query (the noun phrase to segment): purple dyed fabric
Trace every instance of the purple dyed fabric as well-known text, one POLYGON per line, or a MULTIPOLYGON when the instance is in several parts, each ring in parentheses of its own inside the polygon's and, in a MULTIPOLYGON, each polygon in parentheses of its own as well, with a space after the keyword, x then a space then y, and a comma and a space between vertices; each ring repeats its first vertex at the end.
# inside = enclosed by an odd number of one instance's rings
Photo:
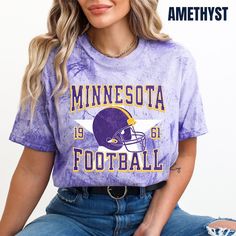
POLYGON ((83 186, 104 186, 109 185, 146 186, 168 179, 170 167, 175 162, 178 155, 178 142, 191 137, 196 137, 208 132, 204 116, 202 100, 200 94, 194 60, 189 51, 179 44, 171 40, 164 42, 153 41, 140 38, 137 48, 124 58, 112 58, 104 55, 91 46, 86 33, 78 37, 67 65, 69 84, 68 90, 59 100, 59 113, 55 110, 54 98, 49 98, 56 83, 56 76, 53 64, 56 49, 52 50, 42 73, 41 79, 44 86, 44 90, 37 104, 35 116, 31 127, 29 123, 29 108, 24 113, 19 109, 9 138, 12 141, 39 151, 55 151, 55 159, 52 177, 55 186, 60 187, 83 186))

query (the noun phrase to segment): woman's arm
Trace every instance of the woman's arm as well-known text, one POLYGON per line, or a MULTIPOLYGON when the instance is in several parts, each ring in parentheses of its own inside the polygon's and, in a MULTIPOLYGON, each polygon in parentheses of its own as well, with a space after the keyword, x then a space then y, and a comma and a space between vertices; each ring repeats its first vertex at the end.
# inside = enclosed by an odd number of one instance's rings
POLYGON ((156 190, 151 201, 148 211, 147 211, 143 221, 135 232, 134 236, 143 236, 141 235, 150 236, 157 236, 161 234, 162 229, 166 223, 170 216, 177 203, 191 179, 194 167, 196 155, 197 137, 193 137, 179 142, 179 153, 176 163, 171 167, 171 171, 167 183, 163 188, 156 190))
POLYGON ((30 148, 25 147, 23 151, 20 159, 18 164, 12 177, 4 211, 0 223, 0 236, 12 236, 21 230, 37 204, 47 185, 49 180, 54 160, 54 152, 43 152, 34 150, 30 148))

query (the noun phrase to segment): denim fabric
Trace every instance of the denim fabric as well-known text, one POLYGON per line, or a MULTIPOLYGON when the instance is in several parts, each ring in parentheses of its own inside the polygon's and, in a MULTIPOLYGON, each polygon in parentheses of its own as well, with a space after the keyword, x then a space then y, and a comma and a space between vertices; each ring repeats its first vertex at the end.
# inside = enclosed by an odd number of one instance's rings
MULTIPOLYGON (((46 208, 46 214, 37 218, 25 226, 23 230, 15 236, 49 236, 47 235, 62 236, 74 235, 83 236, 132 236, 142 221, 148 208, 152 198, 152 191, 146 192, 141 186, 139 195, 126 195, 125 198, 119 199, 112 199, 109 195, 97 194, 93 194, 88 192, 85 186, 82 193, 77 191, 75 188, 58 188, 57 194, 55 195, 46 208)), ((177 204, 171 216, 162 231, 161 236, 205 236, 209 235, 208 232, 212 235, 235 235, 233 231, 223 233, 222 229, 210 233, 210 228, 206 229, 208 224, 216 220, 215 218, 208 216, 191 215, 180 208, 179 204, 177 204)))

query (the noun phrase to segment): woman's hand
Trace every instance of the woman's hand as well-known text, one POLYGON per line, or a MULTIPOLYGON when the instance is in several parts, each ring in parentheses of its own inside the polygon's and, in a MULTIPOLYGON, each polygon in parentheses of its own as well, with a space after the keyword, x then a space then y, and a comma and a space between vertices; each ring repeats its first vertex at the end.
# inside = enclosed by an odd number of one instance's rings
POLYGON ((159 231, 155 226, 154 224, 147 224, 143 222, 143 223, 140 224, 139 227, 138 227, 133 235, 134 236, 160 236, 160 232, 159 231))
POLYGON ((142 222, 136 230, 134 236, 160 236, 162 230, 164 226, 167 222, 169 218, 179 199, 183 193, 187 185, 191 178, 193 171, 195 162, 196 154, 196 150, 197 138, 190 138, 179 142, 179 154, 175 164, 171 167, 171 171, 167 182, 165 186, 160 189, 155 190, 149 207, 142 222))

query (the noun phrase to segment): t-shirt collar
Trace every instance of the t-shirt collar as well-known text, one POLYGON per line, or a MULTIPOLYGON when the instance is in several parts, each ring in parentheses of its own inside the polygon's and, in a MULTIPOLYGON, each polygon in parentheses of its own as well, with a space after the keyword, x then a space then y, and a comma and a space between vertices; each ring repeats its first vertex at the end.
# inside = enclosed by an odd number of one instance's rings
POLYGON ((138 44, 136 48, 126 56, 118 58, 113 58, 105 55, 100 52, 92 46, 89 40, 88 36, 86 32, 82 33, 84 34, 79 35, 79 36, 76 43, 82 47, 87 53, 87 54, 93 58, 93 60, 102 65, 109 67, 115 68, 120 67, 124 68, 125 67, 131 67, 139 64, 138 61, 142 59, 141 53, 143 52, 146 45, 145 43, 145 39, 139 37, 138 44))

